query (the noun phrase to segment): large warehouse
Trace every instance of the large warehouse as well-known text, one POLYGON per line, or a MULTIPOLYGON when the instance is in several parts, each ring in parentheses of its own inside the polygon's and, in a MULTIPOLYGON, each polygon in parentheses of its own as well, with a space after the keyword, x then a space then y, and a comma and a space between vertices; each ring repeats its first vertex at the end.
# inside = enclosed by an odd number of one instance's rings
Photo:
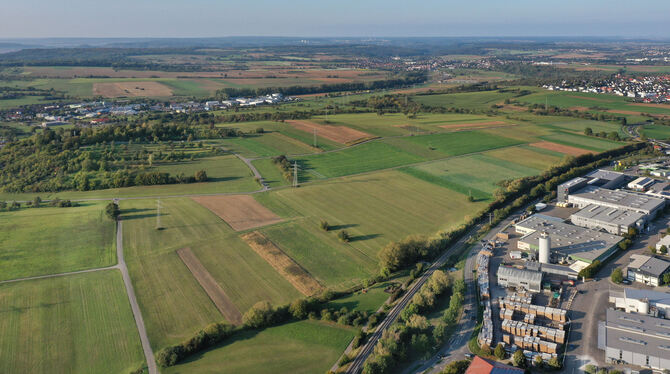
POLYGON ((523 289, 532 292, 541 292, 542 273, 537 271, 523 270, 511 267, 499 266, 497 273, 497 277, 498 285, 505 287, 513 287, 519 289, 523 289))
POLYGON ((568 202, 579 208, 584 208, 592 204, 622 210, 628 210, 638 212, 647 215, 647 219, 653 219, 656 215, 665 205, 665 200, 647 195, 626 191, 619 190, 615 191, 602 188, 594 187, 589 186, 575 193, 568 196, 568 202))
POLYGON ((573 225, 564 222, 560 219, 539 214, 535 214, 515 225, 516 232, 524 235, 517 243, 518 249, 529 251, 539 251, 539 241, 542 233, 546 233, 550 239, 552 253, 578 261, 582 261, 589 264, 596 260, 602 261, 616 251, 617 245, 623 238, 619 236, 573 225))
POLYGON ((557 198, 558 202, 568 202, 569 195, 577 192, 583 188, 588 186, 597 187, 601 187, 607 189, 614 189, 619 187, 625 183, 625 176, 623 173, 599 169, 598 169, 582 177, 578 177, 568 181, 558 186, 557 191, 557 198))
POLYGON ((645 215, 635 211, 606 207, 601 205, 590 204, 583 209, 571 215, 570 220, 573 224, 579 226, 597 230, 604 230, 615 235, 624 235, 628 233, 630 228, 635 228, 640 229, 644 227, 645 221, 645 215))

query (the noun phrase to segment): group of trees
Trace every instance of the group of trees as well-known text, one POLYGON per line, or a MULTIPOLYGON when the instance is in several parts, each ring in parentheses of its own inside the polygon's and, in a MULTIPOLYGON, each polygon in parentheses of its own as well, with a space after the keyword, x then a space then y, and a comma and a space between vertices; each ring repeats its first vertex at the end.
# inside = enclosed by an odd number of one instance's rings
POLYGON ((407 73, 403 76, 400 76, 387 79, 368 82, 354 82, 330 84, 326 84, 311 86, 270 87, 260 88, 224 88, 216 92, 216 97, 222 99, 226 99, 230 97, 250 97, 261 96, 273 93, 280 93, 284 95, 299 95, 319 93, 339 92, 348 91, 364 91, 406 87, 411 85, 424 83, 427 79, 427 75, 421 71, 416 73, 407 73))
POLYGON ((234 331, 234 327, 230 325, 222 323, 214 323, 201 330, 191 338, 179 344, 167 347, 158 352, 156 356, 156 361, 160 366, 165 367, 173 366, 185 357, 211 347, 231 336, 234 331))
POLYGON ((453 283, 447 274, 440 270, 436 270, 426 283, 413 298, 409 306, 401 313, 400 320, 385 331, 375 347, 372 355, 366 360, 363 370, 363 374, 381 374, 390 372, 400 362, 404 361, 411 354, 422 356, 429 354, 435 345, 441 345, 448 336, 449 328, 455 323, 463 301, 465 285, 461 279, 453 283), (434 328, 423 314, 433 310, 439 297, 447 293, 450 288, 452 292, 448 309, 446 309, 440 322, 434 328))
MULTIPOLYGON (((620 141, 621 139, 618 133, 619 132, 613 131, 608 133, 604 131, 603 131, 596 133, 593 132, 592 128, 588 127, 587 126, 584 130, 584 134, 588 136, 592 136, 609 139, 609 140, 620 141)), ((624 120, 625 122, 625 117, 624 120)))

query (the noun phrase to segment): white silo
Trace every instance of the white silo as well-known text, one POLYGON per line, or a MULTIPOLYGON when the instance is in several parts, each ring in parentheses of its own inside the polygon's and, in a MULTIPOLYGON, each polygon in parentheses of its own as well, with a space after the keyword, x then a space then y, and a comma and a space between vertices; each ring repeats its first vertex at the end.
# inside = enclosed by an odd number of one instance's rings
POLYGON ((646 298, 644 298, 640 300, 638 304, 638 310, 637 312, 641 314, 649 314, 649 300, 646 298))
POLYGON ((541 263, 548 264, 550 261, 550 254, 551 250, 550 239, 546 232, 542 232, 539 241, 539 262, 541 263))

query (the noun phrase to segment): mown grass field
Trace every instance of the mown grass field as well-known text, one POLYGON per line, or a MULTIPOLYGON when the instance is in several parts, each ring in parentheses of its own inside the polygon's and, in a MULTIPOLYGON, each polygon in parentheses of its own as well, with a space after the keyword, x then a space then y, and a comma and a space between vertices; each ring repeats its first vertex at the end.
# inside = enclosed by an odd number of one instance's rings
MULTIPOLYGON (((299 223, 308 229, 318 227, 320 220, 324 219, 337 228, 326 234, 335 240, 338 229, 346 229, 351 236, 350 242, 341 246, 348 251, 358 251, 373 264, 377 264, 377 252, 389 242, 400 239, 410 234, 435 234, 438 230, 452 228, 461 223, 465 215, 472 214, 482 208, 486 204, 468 202, 466 195, 448 190, 397 171, 386 171, 373 174, 349 177, 306 185, 299 188, 282 189, 261 194, 253 195, 258 201, 281 216, 299 223)), ((315 269, 303 264, 310 272, 318 276, 319 272, 332 271, 325 262, 322 269, 315 269)), ((273 241, 292 240, 279 238, 278 235, 287 235, 278 230, 277 234, 269 236, 273 241)))
POLYGON ((17 211, 0 213, 0 280, 5 280, 33 276, 59 273, 112 265, 116 263, 115 242, 115 223, 104 214, 105 202, 93 203, 87 202, 78 207, 64 208, 45 207, 37 208, 23 208, 17 211))
POLYGON ((300 373, 309 374, 326 372, 337 360, 355 334, 355 329, 332 324, 306 320, 269 328, 259 332, 253 331, 245 332, 227 341, 223 345, 205 352, 176 366, 161 370, 167 374, 198 373, 248 373, 252 374, 289 373, 300 373))
POLYGON ((494 191, 498 187, 496 183, 506 179, 513 179, 538 174, 542 170, 510 161, 487 154, 477 154, 468 156, 442 160, 401 170, 418 178, 441 186, 466 195, 471 194, 475 200, 490 199, 494 191))
POLYGON ((0 373, 127 373, 142 367, 144 360, 140 340, 119 270, 104 271, 54 278, 20 282, 0 285, 0 310, 2 314, 0 321, 0 373))
POLYGON ((223 320, 222 316, 174 251, 187 247, 191 249, 242 313, 257 301, 266 300, 276 305, 286 303, 300 296, 299 292, 249 247, 221 219, 191 199, 162 199, 161 218, 162 230, 156 230, 156 202, 152 200, 121 201, 121 206, 124 222, 124 249, 128 265, 152 344, 157 349, 181 341, 209 323, 223 320))
POLYGON ((320 152, 320 150, 289 136, 285 135, 280 132, 270 132, 267 133, 244 137, 225 140, 223 144, 231 147, 235 153, 238 153, 246 157, 264 157, 275 156, 283 154, 289 155, 296 154, 303 154, 320 152))
POLYGON ((424 105, 448 108, 452 107, 470 109, 487 109, 496 104, 502 104, 505 99, 512 99, 518 94, 514 92, 508 92, 502 93, 498 91, 483 91, 481 92, 455 93, 451 94, 425 95, 419 95, 414 98, 415 101, 424 105))

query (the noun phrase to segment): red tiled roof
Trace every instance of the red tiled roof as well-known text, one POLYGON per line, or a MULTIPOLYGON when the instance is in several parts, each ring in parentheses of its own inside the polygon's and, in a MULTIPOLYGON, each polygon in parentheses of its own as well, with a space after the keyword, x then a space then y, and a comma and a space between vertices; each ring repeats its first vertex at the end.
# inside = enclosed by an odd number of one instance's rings
POLYGON ((465 374, 520 374, 524 372, 524 370, 507 365, 491 360, 487 359, 477 356, 475 357, 466 371, 465 374))

